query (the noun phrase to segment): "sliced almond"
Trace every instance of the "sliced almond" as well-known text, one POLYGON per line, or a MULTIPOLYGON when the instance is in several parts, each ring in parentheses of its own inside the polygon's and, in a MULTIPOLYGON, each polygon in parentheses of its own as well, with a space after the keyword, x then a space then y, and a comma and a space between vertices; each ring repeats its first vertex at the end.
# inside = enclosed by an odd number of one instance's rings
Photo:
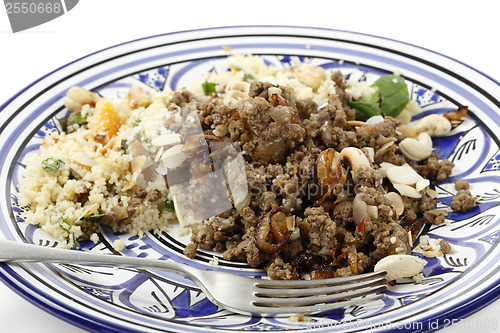
POLYGON ((165 167, 172 169, 177 167, 183 163, 186 160, 187 156, 186 154, 182 152, 183 147, 182 143, 167 150, 162 156, 161 160, 165 167))
POLYGON ((417 257, 409 255, 390 255, 383 258, 375 265, 374 272, 383 271, 387 271, 387 278, 390 280, 395 280, 400 278, 411 277, 415 276, 423 271, 424 267, 427 263, 426 261, 417 257))
POLYGON ((403 164, 405 165, 392 167, 387 170, 387 178, 394 184, 413 185, 424 178, 416 172, 409 164, 403 164))
POLYGON ((154 138, 151 140, 151 144, 155 146, 162 146, 173 145, 181 143, 181 139, 179 134, 177 133, 172 133, 168 134, 164 134, 154 138))
POLYGON ((121 190, 123 192, 124 192, 130 189, 134 186, 135 186, 136 182, 136 180, 134 179, 130 179, 132 180, 129 180, 121 190))
POLYGON ((74 155, 73 154, 73 159, 79 164, 91 167, 96 165, 96 164, 95 160, 91 158, 84 152, 79 152, 74 155))
POLYGON ((378 171, 382 177, 386 178, 387 176, 387 170, 391 168, 391 167, 395 167, 397 166, 393 164, 388 162, 382 162, 379 164, 379 168, 378 171))
POLYGON ((413 198, 421 198, 422 196, 415 188, 408 185, 400 184, 393 184, 394 187, 401 195, 413 198))
POLYGON ((81 216, 76 219, 75 222, 80 220, 84 217, 87 217, 91 215, 95 212, 97 211, 100 206, 100 204, 98 203, 94 203, 90 205, 89 205, 84 211, 81 215, 81 216))
MULTIPOLYGON (((386 150, 387 150, 393 146, 394 146, 395 142, 394 144, 395 141, 390 141, 386 143, 381 147, 377 150, 377 155, 380 156, 384 154, 386 150)), ((388 163, 387 161, 386 163, 388 163)))
POLYGON ((374 148, 370 147, 365 147, 363 148, 367 151, 368 155, 368 158, 370 162, 374 163, 374 159, 375 153, 374 148))
POLYGON ((141 155, 137 156, 136 156, 130 161, 132 172, 133 174, 137 174, 141 173, 146 163, 146 157, 141 155))
POLYGON ((385 117, 378 115, 370 117, 366 122, 366 125, 374 125, 379 123, 384 122, 384 118, 385 117))
POLYGON ((430 181, 427 179, 420 179, 415 185, 416 190, 419 192, 423 191, 425 189, 430 185, 430 181))
POLYGON ((426 193, 429 197, 434 199, 435 198, 438 196, 438 192, 432 189, 428 188, 426 191, 426 193))
POLYGON ((404 204, 400 195, 395 192, 390 192, 386 194, 386 197, 391 201, 391 205, 394 209, 398 218, 400 216, 403 214, 404 210, 404 204))
POLYGON ((365 126, 366 124, 365 122, 357 120, 349 120, 351 121, 347 121, 347 125, 352 128, 365 126))
POLYGON ((159 161, 161 157, 164 152, 164 147, 161 147, 157 152, 154 159, 154 162, 158 162, 159 161))

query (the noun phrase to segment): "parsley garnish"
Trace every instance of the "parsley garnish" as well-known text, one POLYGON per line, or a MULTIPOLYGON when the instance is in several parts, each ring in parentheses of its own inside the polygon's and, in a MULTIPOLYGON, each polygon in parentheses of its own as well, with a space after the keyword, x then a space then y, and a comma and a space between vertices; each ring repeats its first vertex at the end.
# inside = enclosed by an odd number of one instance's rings
POLYGON ((46 160, 42 161, 42 169, 47 172, 47 173, 52 174, 59 170, 59 169, 62 163, 63 165, 64 163, 62 160, 58 159, 56 160, 52 158, 47 158, 46 160))
POLYGON ((61 130, 65 133, 67 133, 68 127, 68 117, 63 117, 59 118, 56 118, 56 119, 59 123, 61 127, 61 130))
POLYGON ((69 178, 71 180, 78 180, 82 179, 81 175, 78 174, 74 169, 70 168, 69 171, 70 171, 69 178))
POLYGON ((81 218, 82 221, 92 221, 100 218, 106 216, 106 214, 94 214, 96 215, 92 215, 84 217, 81 218))
POLYGON ((143 146, 147 151, 151 153, 155 153, 158 148, 158 147, 154 145, 151 143, 151 139, 145 138, 147 139, 143 139, 141 142, 143 146))
POLYGON ((74 233, 71 229, 72 226, 68 219, 65 217, 63 217, 62 220, 63 221, 59 223, 59 225, 64 231, 68 233, 68 235, 66 238, 68 241, 70 238, 71 237, 76 248, 81 248, 80 244, 78 242, 74 233))
POLYGON ((68 121, 70 123, 74 123, 80 125, 81 125, 87 122, 87 121, 86 117, 83 117, 80 112, 71 117, 68 121))
POLYGON ((124 139, 122 139, 121 142, 121 147, 125 154, 129 153, 128 152, 128 148, 129 146, 126 140, 124 139))
POLYGON ((168 200, 165 200, 165 211, 171 212, 175 211, 174 204, 174 202, 170 200, 166 199, 168 200))
POLYGON ((244 73, 244 80, 248 82, 251 81, 255 80, 255 77, 253 75, 246 72, 244 70, 242 67, 235 65, 230 65, 234 70, 239 71, 243 71, 244 73))
POLYGON ((212 83, 205 81, 206 82, 202 83, 202 87, 204 94, 208 96, 214 93, 216 93, 216 88, 217 83, 212 83))
POLYGON ((248 82, 248 81, 252 81, 256 79, 255 78, 252 74, 245 73, 244 76, 244 80, 248 82))

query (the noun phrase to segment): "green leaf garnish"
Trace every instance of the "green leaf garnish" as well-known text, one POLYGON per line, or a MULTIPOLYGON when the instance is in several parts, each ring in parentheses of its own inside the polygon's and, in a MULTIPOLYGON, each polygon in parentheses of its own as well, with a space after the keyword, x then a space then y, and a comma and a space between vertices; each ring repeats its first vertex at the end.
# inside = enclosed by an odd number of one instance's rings
POLYGON ((170 200, 165 200, 165 211, 171 212, 175 211, 174 204, 174 202, 170 200))
POLYGON ((87 123, 87 121, 86 117, 83 117, 80 112, 71 117, 68 121, 70 123, 81 125, 85 123, 87 123))
POLYGON ((65 133, 67 133, 68 129, 68 117, 63 117, 59 118, 56 118, 56 119, 59 123, 61 127, 61 130, 65 133))
POLYGON ((137 127, 140 125, 138 123, 134 122, 132 122, 132 127, 137 127))
POLYGON ((154 145, 151 143, 151 139, 145 138, 147 139, 143 139, 141 142, 143 146, 147 151, 151 153, 155 153, 158 148, 158 147, 154 145))
POLYGON ((402 77, 397 75, 386 75, 375 81, 372 85, 379 88, 380 102, 380 109, 383 114, 393 117, 397 117, 399 114, 409 102, 409 97, 407 85, 402 77))
POLYGON ((359 101, 348 102, 348 105, 353 108, 361 112, 368 117, 370 117, 381 114, 381 110, 378 104, 379 103, 366 102, 361 100, 359 101))
POLYGON ((72 226, 68 219, 66 217, 62 217, 62 224, 60 221, 59 225, 63 231, 67 232, 69 234, 68 235, 65 240, 69 240, 70 238, 71 237, 76 248, 80 249, 81 247, 73 231, 71 231, 71 228, 72 226))
POLYGON ((390 75, 386 75, 381 77, 372 84, 372 87, 377 87, 379 92, 367 97, 363 96, 359 101, 348 102, 348 105, 360 112, 365 116, 370 117, 377 115, 384 115, 393 117, 397 117, 409 102, 409 97, 407 85, 402 77, 397 75, 392 74, 390 75))
POLYGON ((245 73, 244 76, 244 80, 248 82, 251 81, 255 80, 255 77, 251 74, 245 73))
POLYGON ((92 221, 100 218, 106 216, 106 214, 94 214, 96 215, 92 215, 84 217, 81 218, 82 221, 92 221))
POLYGON ((64 163, 62 160, 58 159, 56 160, 52 158, 48 158, 41 162, 42 166, 42 169, 47 172, 47 173, 52 174, 59 170, 59 169, 62 163, 63 165, 64 163))
POLYGON ((217 83, 212 83, 205 81, 206 82, 202 83, 202 87, 204 94, 208 96, 209 95, 216 93, 216 87, 217 83))
POLYGON ((125 154, 129 153, 128 152, 128 148, 129 146, 126 140, 124 139, 122 139, 121 142, 121 147, 125 154))
POLYGON ((70 167, 69 172, 70 170, 69 179, 74 180, 78 180, 82 179, 81 175, 80 175, 73 169, 71 168, 70 167))

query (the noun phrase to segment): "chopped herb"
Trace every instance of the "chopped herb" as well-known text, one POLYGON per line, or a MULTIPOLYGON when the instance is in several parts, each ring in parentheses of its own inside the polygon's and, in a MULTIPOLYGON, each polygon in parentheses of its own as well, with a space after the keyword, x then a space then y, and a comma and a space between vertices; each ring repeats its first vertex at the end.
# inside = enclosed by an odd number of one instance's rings
POLYGON ((143 146, 147 151, 151 153, 155 153, 158 148, 158 147, 154 145, 151 143, 151 139, 143 139, 141 142, 143 146))
POLYGON ((70 179, 78 180, 82 179, 82 176, 77 173, 74 169, 70 168, 69 171, 70 171, 69 178, 70 179))
POLYGON ((81 125, 85 123, 87 123, 87 121, 86 117, 83 117, 80 112, 71 117, 68 121, 70 123, 81 125))
POLYGON ((202 83, 202 87, 204 94, 208 96, 209 95, 216 93, 216 87, 217 83, 212 83, 205 81, 206 82, 202 83))
POLYGON ((65 217, 62 218, 62 224, 60 221, 59 225, 63 231, 67 232, 68 234, 68 236, 66 238, 68 241, 70 238, 71 237, 76 248, 81 248, 80 244, 78 242, 74 233, 71 229, 72 226, 68 219, 65 217))
POLYGON ((372 87, 377 87, 379 91, 368 97, 363 96, 359 101, 348 102, 348 105, 360 112, 363 116, 370 117, 377 115, 385 115, 393 117, 397 117, 409 102, 408 88, 403 78, 397 75, 386 75, 381 77, 372 84, 372 87))
POLYGON ((68 129, 68 117, 63 117, 59 118, 56 118, 56 119, 59 123, 61 127, 61 130, 65 133, 67 133, 68 129))
POLYGON ((81 218, 82 221, 92 221, 100 218, 106 216, 106 214, 94 214, 96 215, 92 215, 84 217, 81 218))
POLYGON ((248 82, 249 81, 254 81, 255 79, 255 77, 251 74, 245 73, 244 76, 244 80, 248 82))
POLYGON ((62 160, 58 159, 56 160, 52 158, 47 158, 46 160, 42 161, 42 169, 47 172, 47 173, 52 174, 59 170, 59 169, 62 163, 63 165, 64 163, 62 160))
POLYGON ((125 154, 128 154, 128 148, 129 146, 126 140, 124 139, 122 139, 121 142, 121 147, 125 154))
MULTIPOLYGON (((248 81, 252 81, 255 80, 255 77, 251 74, 244 72, 244 80, 248 82, 248 81)), ((230 65, 230 67, 237 71, 244 71, 242 67, 235 65, 230 65)))
POLYGON ((166 199, 168 200, 165 200, 165 211, 171 212, 175 211, 174 204, 174 202, 170 200, 166 199))
POLYGON ((132 126, 134 127, 138 127, 140 125, 138 123, 134 122, 132 122, 132 126))

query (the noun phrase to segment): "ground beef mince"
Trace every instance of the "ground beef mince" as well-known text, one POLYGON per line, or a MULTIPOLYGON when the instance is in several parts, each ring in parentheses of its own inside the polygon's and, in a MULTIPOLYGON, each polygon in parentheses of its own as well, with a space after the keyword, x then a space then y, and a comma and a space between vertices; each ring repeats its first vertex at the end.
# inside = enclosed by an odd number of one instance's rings
MULTIPOLYGON (((435 209, 436 201, 430 197, 412 198, 401 195, 404 212, 399 216, 387 196, 387 192, 395 191, 377 170, 383 161, 399 165, 407 163, 419 174, 433 182, 441 181, 450 175, 453 164, 434 155, 418 163, 406 159, 397 148, 402 138, 397 129, 399 121, 388 116, 369 126, 353 125, 357 113, 348 106, 349 97, 341 72, 332 75, 336 92, 330 96, 326 105, 319 106, 311 99, 296 99, 292 89, 256 81, 250 83, 249 97, 229 106, 218 102, 218 95, 207 101, 199 101, 186 92, 179 92, 174 99, 179 106, 194 105, 199 116, 206 135, 216 135, 222 140, 233 142, 243 153, 251 200, 244 208, 234 209, 221 215, 191 226, 191 242, 185 250, 187 256, 194 257, 197 249, 223 251, 224 259, 245 261, 252 266, 264 267, 271 279, 297 279, 307 273, 312 278, 319 278, 359 274, 371 269, 376 262, 387 255, 411 253, 409 232, 402 226, 416 220, 437 224, 444 222, 445 212, 435 209), (364 165, 360 167, 347 163, 338 157, 347 146, 359 149, 364 165), (275 214, 280 214, 281 221, 276 228, 275 214), (357 195, 363 199, 361 203, 355 200, 357 195), (326 166, 328 173, 320 168, 326 166)), ((472 201, 467 189, 461 189, 454 200, 459 210, 470 209, 472 201)), ((192 195, 198 195, 194 186, 192 195)))
POLYGON ((444 240, 440 240, 439 244, 440 246, 440 251, 444 254, 449 254, 451 251, 451 247, 448 241, 444 240))
POLYGON ((445 219, 448 214, 449 213, 445 210, 441 209, 433 209, 427 211, 423 213, 423 221, 426 223, 434 224, 438 225, 444 223, 445 219))
POLYGON ((453 211, 460 212, 466 212, 470 210, 474 207, 476 203, 476 199, 471 193, 469 190, 459 190, 455 195, 452 200, 450 206, 450 207, 453 211))
POLYGON ((470 185, 469 185, 468 181, 464 180, 455 180, 454 182, 456 193, 451 202, 450 207, 453 211, 462 212, 466 212, 473 208, 476 203, 476 199, 469 190, 470 185))
POLYGON ((432 154, 427 160, 425 164, 419 164, 411 162, 411 166, 420 174, 425 178, 432 180, 442 181, 450 176, 454 165, 453 163, 446 159, 440 160, 438 154, 432 154))

